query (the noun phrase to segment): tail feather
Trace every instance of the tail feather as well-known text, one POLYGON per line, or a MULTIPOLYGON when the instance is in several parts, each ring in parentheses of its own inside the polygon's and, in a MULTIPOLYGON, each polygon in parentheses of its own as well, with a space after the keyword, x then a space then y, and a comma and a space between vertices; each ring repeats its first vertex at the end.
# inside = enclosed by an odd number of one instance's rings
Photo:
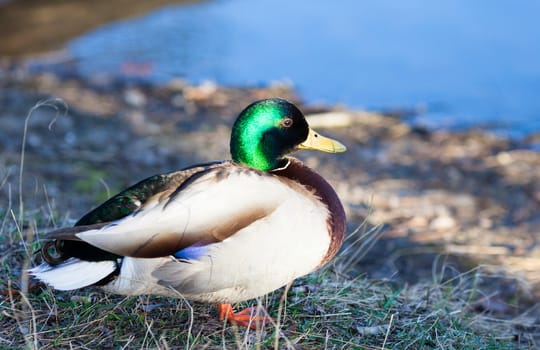
POLYGON ((98 282, 111 274, 117 269, 117 265, 115 261, 111 260, 93 262, 81 260, 76 258, 71 258, 57 265, 51 265, 44 263, 34 268, 29 270, 29 273, 38 279, 50 285, 54 288, 60 290, 71 290, 89 286, 98 282))

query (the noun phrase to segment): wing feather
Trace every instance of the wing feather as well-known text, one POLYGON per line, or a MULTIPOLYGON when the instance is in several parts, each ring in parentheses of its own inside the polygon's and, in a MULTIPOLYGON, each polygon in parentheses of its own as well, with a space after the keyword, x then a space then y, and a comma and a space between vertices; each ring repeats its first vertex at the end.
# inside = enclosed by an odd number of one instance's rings
POLYGON ((82 217, 75 225, 88 225, 98 223, 109 222, 120 219, 128 215, 141 208, 149 199, 153 198, 158 194, 168 194, 168 189, 173 189, 179 188, 191 177, 196 174, 212 168, 221 166, 224 162, 214 162, 198 165, 186 168, 173 172, 165 174, 155 175, 143 180, 112 197, 105 202, 82 217))

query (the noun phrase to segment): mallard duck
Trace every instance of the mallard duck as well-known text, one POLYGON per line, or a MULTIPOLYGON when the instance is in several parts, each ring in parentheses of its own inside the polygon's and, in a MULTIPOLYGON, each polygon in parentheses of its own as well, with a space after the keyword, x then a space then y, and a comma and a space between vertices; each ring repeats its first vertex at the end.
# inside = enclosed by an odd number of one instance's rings
POLYGON ((44 262, 29 271, 33 276, 59 290, 70 290, 96 285, 109 292, 125 295, 154 294, 219 304, 220 319, 251 327, 253 320, 266 321, 268 316, 253 316, 253 307, 234 314, 231 304, 259 297, 319 268, 333 258, 343 242, 346 221, 344 209, 333 188, 318 174, 298 160, 286 155, 298 149, 310 149, 333 153, 344 152, 346 147, 313 131, 298 108, 285 100, 274 98, 254 102, 243 110, 234 123, 230 141, 231 160, 201 164, 170 173, 152 176, 117 194, 81 218, 74 227, 59 229, 47 234, 41 252, 44 262))

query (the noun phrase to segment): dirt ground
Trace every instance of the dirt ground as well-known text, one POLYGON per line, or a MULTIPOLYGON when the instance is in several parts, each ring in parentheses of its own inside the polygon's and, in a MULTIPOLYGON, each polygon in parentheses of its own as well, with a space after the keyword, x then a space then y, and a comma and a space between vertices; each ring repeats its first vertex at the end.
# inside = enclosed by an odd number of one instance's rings
POLYGON ((73 221, 114 193, 148 176, 184 167, 198 162, 227 158, 230 127, 238 113, 253 100, 269 97, 283 97, 297 103, 309 117, 313 128, 346 144, 349 152, 339 155, 305 152, 296 154, 332 183, 346 207, 350 232, 366 221, 361 230, 378 227, 378 239, 363 259, 349 270, 349 274, 365 274, 372 278, 394 280, 398 283, 412 283, 433 277, 434 273, 444 268, 458 273, 486 264, 502 277, 485 282, 493 284, 493 294, 477 303, 481 310, 515 314, 529 309, 534 324, 540 324, 537 302, 540 288, 540 158, 537 138, 533 135, 523 140, 511 140, 479 130, 455 132, 429 130, 407 124, 399 117, 326 106, 306 106, 288 86, 273 86, 265 88, 227 88, 208 83, 198 86, 191 86, 180 80, 163 87, 152 87, 144 84, 102 80, 85 83, 76 77, 60 79, 48 74, 32 75, 22 67, 5 65, 0 74, 0 208, 15 209, 19 207, 19 184, 26 214, 37 217, 53 213, 58 220, 73 221), (25 120, 33 107, 26 137, 22 185, 19 176, 25 120), (524 304, 517 310, 511 309, 506 302, 520 291, 524 304))

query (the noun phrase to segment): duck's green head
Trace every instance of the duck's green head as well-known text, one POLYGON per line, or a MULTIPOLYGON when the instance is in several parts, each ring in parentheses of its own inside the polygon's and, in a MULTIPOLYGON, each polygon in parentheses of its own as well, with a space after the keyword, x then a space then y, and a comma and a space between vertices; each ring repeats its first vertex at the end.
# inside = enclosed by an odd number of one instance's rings
POLYGON ((274 98, 257 101, 251 104, 242 111, 233 126, 230 143, 231 156, 234 161, 263 171, 269 171, 283 166, 285 155, 297 149, 312 149, 332 153, 344 152, 347 148, 337 141, 324 137, 310 129, 301 111, 294 105, 283 99, 274 98))

